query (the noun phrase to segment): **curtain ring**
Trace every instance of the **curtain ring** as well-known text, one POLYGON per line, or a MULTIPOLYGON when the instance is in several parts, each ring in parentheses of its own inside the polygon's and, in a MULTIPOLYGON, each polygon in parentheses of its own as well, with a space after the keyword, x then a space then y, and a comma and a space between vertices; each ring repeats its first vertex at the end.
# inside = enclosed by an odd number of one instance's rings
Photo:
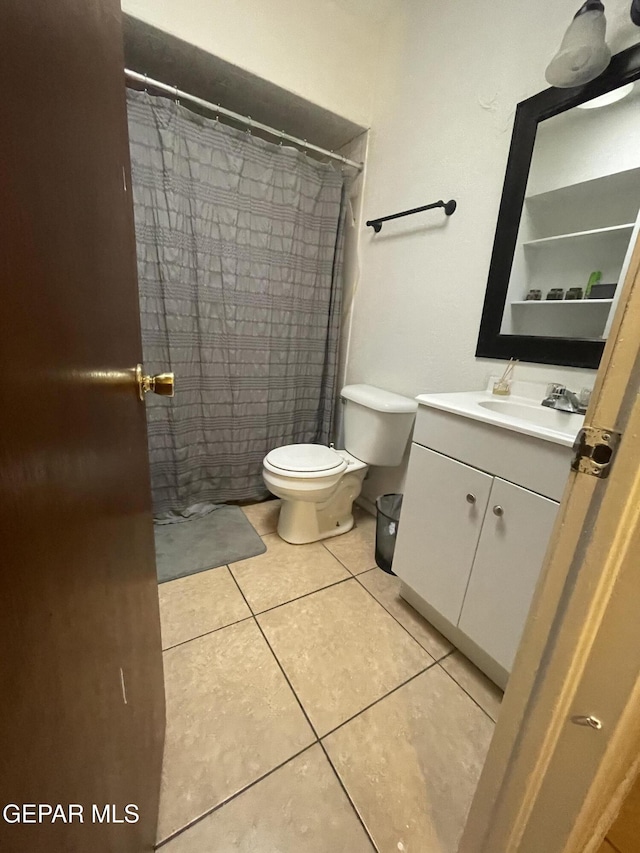
POLYGON ((219 123, 219 113, 220 105, 218 104, 217 103, 216 108, 215 119, 216 123, 219 123))
POLYGON ((247 116, 248 122, 247 133, 248 135, 252 135, 252 119, 250 115, 247 116))
POLYGON ((282 147, 283 147, 284 135, 284 131, 282 130, 280 131, 280 135, 279 146, 282 147))
POLYGON ((175 101, 177 105, 180 105, 180 103, 178 95, 178 86, 176 83, 174 87, 175 90, 174 95, 175 101))
POLYGON ((146 72, 144 75, 144 92, 147 93, 148 93, 148 75, 146 72))

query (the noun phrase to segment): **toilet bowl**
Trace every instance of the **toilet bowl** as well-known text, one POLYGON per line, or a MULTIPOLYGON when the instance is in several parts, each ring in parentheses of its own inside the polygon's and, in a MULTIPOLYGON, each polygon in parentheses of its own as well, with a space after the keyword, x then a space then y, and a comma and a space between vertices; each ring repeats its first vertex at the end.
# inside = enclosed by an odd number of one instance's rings
POLYGON ((296 444, 280 447, 268 453, 263 462, 263 477, 268 490, 282 500, 277 531, 281 538, 292 544, 304 544, 348 532, 353 526, 352 506, 355 499, 359 496, 368 466, 344 450, 337 450, 322 445, 306 444, 296 444))
POLYGON ((411 399, 364 384, 343 387, 345 451, 316 444, 296 444, 281 446, 269 452, 263 462, 263 479, 269 491, 282 500, 277 531, 281 538, 293 544, 303 544, 346 533, 353 527, 352 505, 360 493, 369 465, 394 466, 400 464, 414 421, 418 403, 411 399))

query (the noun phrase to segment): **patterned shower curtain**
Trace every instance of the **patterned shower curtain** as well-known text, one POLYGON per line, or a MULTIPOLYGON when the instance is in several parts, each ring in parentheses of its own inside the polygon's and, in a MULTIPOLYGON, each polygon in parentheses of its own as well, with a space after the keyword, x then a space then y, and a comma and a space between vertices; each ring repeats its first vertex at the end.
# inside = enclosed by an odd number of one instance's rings
POLYGON ((169 100, 134 91, 127 92, 143 348, 146 370, 153 373, 172 370, 176 373, 176 396, 172 399, 147 395, 147 414, 154 514, 189 514, 195 505, 255 499, 268 495, 261 477, 263 457, 274 447, 293 442, 329 442, 335 397, 341 289, 344 176, 335 166, 317 163, 294 149, 273 144, 195 114, 169 100))

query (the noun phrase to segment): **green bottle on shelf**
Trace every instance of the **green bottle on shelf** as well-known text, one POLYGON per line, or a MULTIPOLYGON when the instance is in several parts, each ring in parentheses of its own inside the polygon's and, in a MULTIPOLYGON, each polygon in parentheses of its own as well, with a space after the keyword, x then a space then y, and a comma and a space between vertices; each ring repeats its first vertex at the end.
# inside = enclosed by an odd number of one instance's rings
POLYGON ((585 299, 589 298, 590 293, 593 285, 598 283, 602 277, 602 271, 595 271, 591 273, 589 278, 584 297, 585 299))

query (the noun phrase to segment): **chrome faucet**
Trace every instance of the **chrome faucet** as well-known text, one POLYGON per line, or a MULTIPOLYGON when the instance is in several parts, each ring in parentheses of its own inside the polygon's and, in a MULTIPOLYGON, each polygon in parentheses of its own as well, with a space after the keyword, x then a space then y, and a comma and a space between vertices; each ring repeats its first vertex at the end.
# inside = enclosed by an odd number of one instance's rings
POLYGON ((560 384, 550 384, 547 389, 547 395, 542 401, 542 406, 551 408, 569 413, 586 414, 587 406, 576 394, 560 384))

